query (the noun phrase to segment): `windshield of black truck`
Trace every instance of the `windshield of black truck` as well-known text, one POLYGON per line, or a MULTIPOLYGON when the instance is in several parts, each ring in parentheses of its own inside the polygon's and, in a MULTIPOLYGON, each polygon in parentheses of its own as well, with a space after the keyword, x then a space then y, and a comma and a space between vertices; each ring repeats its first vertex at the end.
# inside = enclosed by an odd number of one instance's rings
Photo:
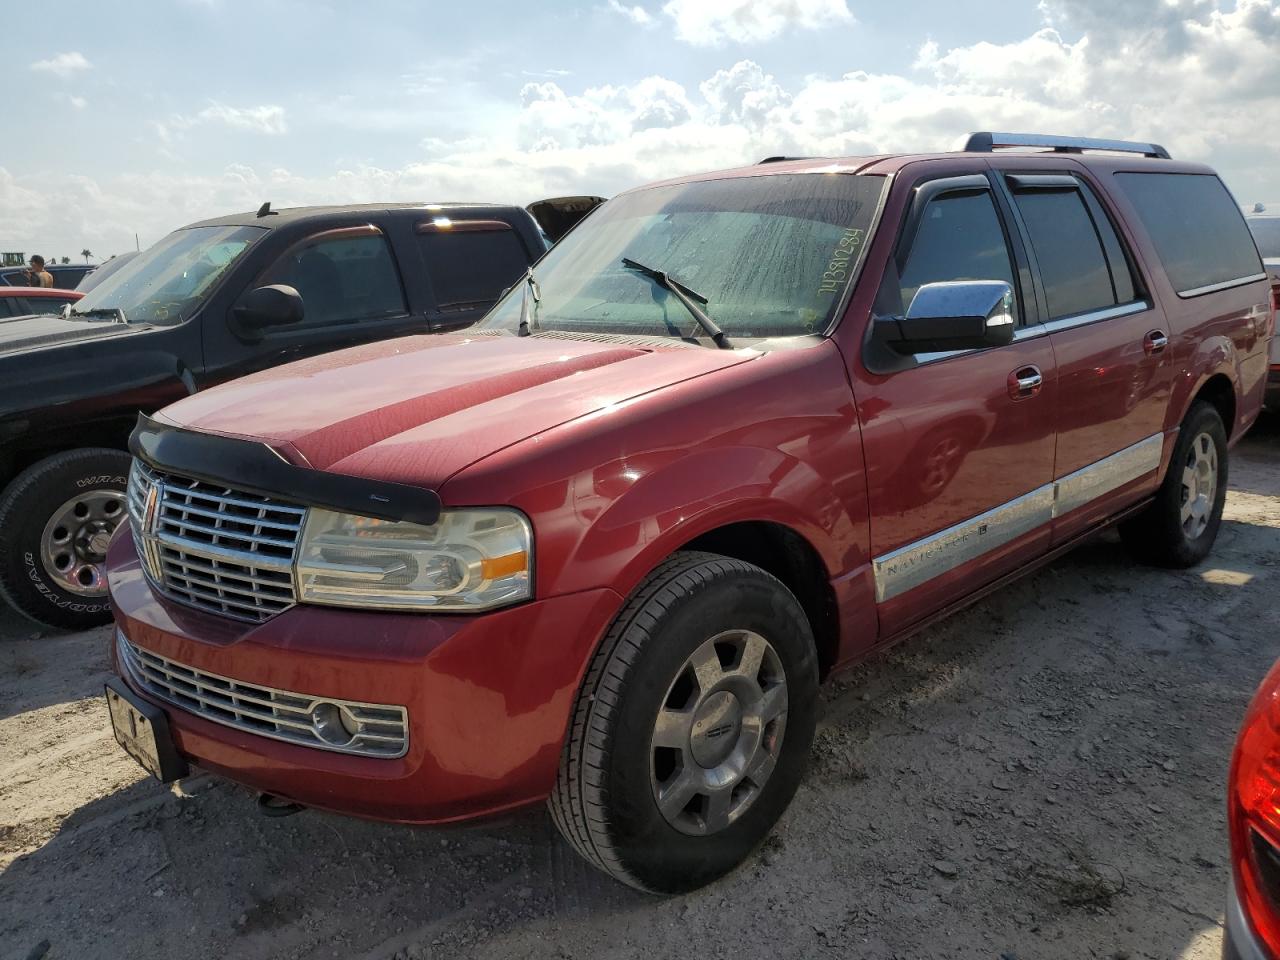
POLYGON ((1260 218, 1248 218, 1247 223, 1253 235, 1262 257, 1266 259, 1280 259, 1280 216, 1260 218))
POLYGON ((266 229, 250 226, 204 226, 175 231, 137 256, 95 287, 73 307, 73 314, 95 312, 120 314, 131 323, 171 325, 183 322, 194 313, 230 266, 252 243, 266 234, 266 229))
POLYGON ((882 177, 808 173, 730 178, 647 188, 611 199, 563 239, 534 267, 538 296, 535 303, 522 282, 480 323, 480 327, 518 332, 524 303, 528 332, 557 331, 707 339, 707 335, 676 296, 644 272, 625 266, 624 259, 664 273, 706 300, 699 304, 732 341, 823 333, 857 270, 886 181, 882 177))

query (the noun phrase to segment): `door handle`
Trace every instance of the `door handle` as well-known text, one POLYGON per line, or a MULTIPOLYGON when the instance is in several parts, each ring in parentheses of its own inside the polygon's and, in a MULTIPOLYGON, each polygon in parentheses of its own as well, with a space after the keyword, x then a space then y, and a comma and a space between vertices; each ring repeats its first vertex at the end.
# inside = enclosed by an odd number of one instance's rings
POLYGON ((1154 355, 1163 352, 1168 345, 1168 337, 1163 331, 1157 330, 1153 330, 1146 334, 1143 345, 1145 353, 1149 355, 1154 355))
POLYGON ((1012 400, 1020 400, 1036 396, 1040 391, 1043 385, 1043 376, 1041 371, 1036 365, 1028 365, 1010 373, 1007 382, 1008 392, 1012 400))

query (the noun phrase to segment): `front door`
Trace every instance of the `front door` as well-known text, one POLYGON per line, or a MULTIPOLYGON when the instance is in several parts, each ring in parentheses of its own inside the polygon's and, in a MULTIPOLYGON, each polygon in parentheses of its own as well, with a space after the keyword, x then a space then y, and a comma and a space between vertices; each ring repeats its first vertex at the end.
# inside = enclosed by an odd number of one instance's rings
POLYGON ((903 314, 921 284, 955 280, 1003 280, 1013 287, 1018 331, 1014 342, 1001 348, 877 360, 869 350, 854 377, 868 473, 871 550, 882 636, 893 634, 1047 550, 1052 507, 1054 437, 1052 412, 1058 391, 1052 347, 1041 326, 1023 249, 1007 222, 1007 206, 984 174, 925 181, 917 184, 875 306, 877 315, 903 314))

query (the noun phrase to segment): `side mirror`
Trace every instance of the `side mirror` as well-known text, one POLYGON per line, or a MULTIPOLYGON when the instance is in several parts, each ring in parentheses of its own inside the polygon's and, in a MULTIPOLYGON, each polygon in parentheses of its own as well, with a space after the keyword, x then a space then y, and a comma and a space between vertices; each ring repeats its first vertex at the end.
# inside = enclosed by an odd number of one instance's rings
POLYGON ((301 322, 304 315, 304 307, 302 297, 294 287, 281 284, 274 284, 256 288, 243 295, 233 308, 232 313, 245 327, 256 330, 266 327, 287 325, 301 322))
POLYGON ((886 339, 891 347, 903 354, 979 349, 1002 346, 1013 341, 1014 326, 1012 289, 1006 281, 954 281, 925 284, 917 290, 904 317, 887 320, 891 329, 886 339))

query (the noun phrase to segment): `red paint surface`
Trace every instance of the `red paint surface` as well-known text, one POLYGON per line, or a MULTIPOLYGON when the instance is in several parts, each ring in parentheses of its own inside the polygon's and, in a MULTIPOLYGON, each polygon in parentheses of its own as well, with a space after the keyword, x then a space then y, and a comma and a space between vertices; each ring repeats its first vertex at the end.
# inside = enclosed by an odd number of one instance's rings
MULTIPOLYGON (((301 692, 407 705, 411 724, 410 755, 398 761, 360 759, 264 740, 171 711, 181 749, 201 765, 303 803, 387 819, 435 822, 491 812, 543 798, 552 785, 574 695, 591 654, 626 597, 661 560, 707 532, 738 522, 773 523, 801 535, 820 562, 838 624, 836 665, 851 663, 888 638, 1043 556, 1053 543, 1142 499, 1157 483, 1154 473, 1054 526, 1049 524, 881 605, 875 602, 872 559, 1000 505, 1150 435, 1172 432, 1199 389, 1219 375, 1236 391, 1235 437, 1256 416, 1265 379, 1271 321, 1253 308, 1269 294, 1262 283, 1190 302, 1175 297, 1125 206, 1107 198, 1152 291, 1154 306, 1143 314, 885 375, 870 373, 860 356, 875 293, 914 183, 920 176, 980 172, 992 165, 1046 169, 1042 159, 953 155, 771 164, 718 175, 757 176, 835 167, 895 176, 881 228, 871 239, 861 280, 834 334, 766 353, 458 334, 382 342, 282 367, 188 398, 165 410, 164 418, 192 429, 268 440, 291 459, 338 472, 432 487, 447 506, 508 504, 523 510, 535 528, 536 602, 476 617, 365 612, 299 606, 260 626, 246 627, 159 600, 143 581, 127 532, 112 547, 110 584, 119 624, 140 647, 213 672, 301 692), (1045 379, 1035 396, 1011 396, 1008 377, 1033 364, 1045 379), (1164 354, 1148 355, 1142 341, 1153 328, 1169 333, 1164 354)), ((1053 168, 1089 172, 1100 196, 1121 161, 1054 158, 1053 168)), ((1161 170, 1206 170, 1162 160, 1161 170)))

